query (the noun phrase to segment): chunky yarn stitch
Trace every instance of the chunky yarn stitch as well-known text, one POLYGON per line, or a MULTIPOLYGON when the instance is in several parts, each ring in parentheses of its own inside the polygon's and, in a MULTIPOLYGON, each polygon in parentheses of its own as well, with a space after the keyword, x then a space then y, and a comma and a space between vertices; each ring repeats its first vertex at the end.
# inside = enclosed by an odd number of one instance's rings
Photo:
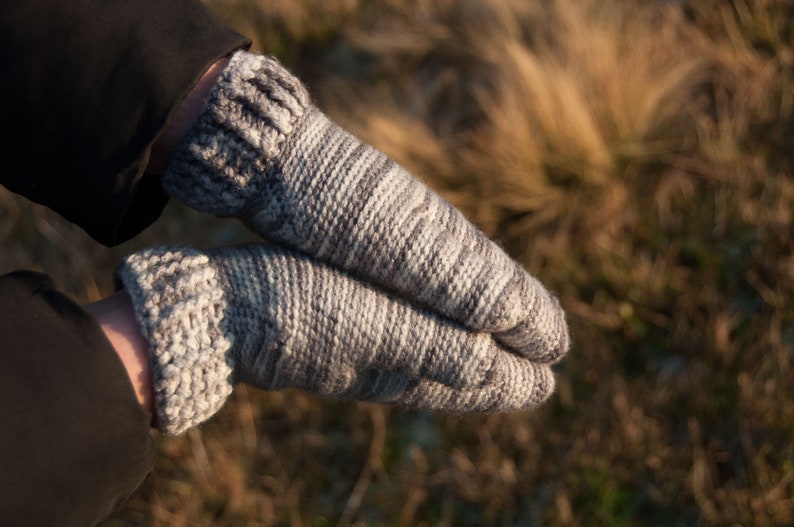
POLYGON ((367 400, 430 410, 458 412, 500 411, 530 407, 542 403, 554 389, 554 379, 548 365, 523 359, 506 350, 487 333, 469 331, 435 313, 414 308, 411 304, 297 253, 270 245, 249 245, 206 251, 183 246, 148 249, 128 256, 117 269, 116 276, 131 297, 140 328, 150 347, 158 427, 167 434, 178 434, 201 423, 220 410, 237 381, 266 390, 296 388, 325 397, 367 400))
POLYGON ((194 208, 220 216, 237 217, 265 239, 298 250, 361 279, 402 295, 409 301, 455 320, 471 330, 492 332, 497 340, 520 356, 544 363, 557 362, 569 349, 570 341, 564 313, 555 296, 474 226, 461 213, 383 153, 367 145, 338 127, 313 105, 304 85, 271 57, 236 51, 214 88, 200 118, 173 155, 162 180, 169 194, 194 208))

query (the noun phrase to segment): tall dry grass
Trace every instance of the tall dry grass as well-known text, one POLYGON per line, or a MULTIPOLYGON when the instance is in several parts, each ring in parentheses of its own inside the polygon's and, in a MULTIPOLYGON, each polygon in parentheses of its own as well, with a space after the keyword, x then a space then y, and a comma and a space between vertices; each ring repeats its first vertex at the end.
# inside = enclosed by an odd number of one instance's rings
MULTIPOLYGON (((270 2, 213 0, 209 5, 254 40, 256 50, 274 52, 308 82, 319 105, 356 134, 389 153, 457 205, 557 293, 569 314, 575 345, 558 369, 559 390, 551 402, 536 412, 457 418, 368 405, 323 401, 295 392, 265 393, 242 387, 216 419, 180 438, 157 438, 161 453, 155 473, 109 525, 778 525, 794 523, 794 392, 792 385, 794 298, 792 135, 794 3, 783 0, 684 1, 556 0, 529 2, 518 0, 351 0, 270 2)), ((212 220, 171 205, 160 222, 128 244, 106 251, 49 212, 2 194, 2 270, 24 265, 52 272, 76 298, 92 299, 107 291, 109 273, 118 257, 133 247, 178 240, 217 245, 246 237, 236 224, 212 220)))

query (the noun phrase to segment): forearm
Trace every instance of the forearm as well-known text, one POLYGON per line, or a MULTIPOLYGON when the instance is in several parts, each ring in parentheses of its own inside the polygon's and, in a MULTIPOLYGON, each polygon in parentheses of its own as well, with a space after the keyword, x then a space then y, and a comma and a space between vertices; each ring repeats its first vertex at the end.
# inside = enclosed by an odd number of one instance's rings
POLYGON ((126 292, 122 290, 102 300, 83 306, 85 310, 95 318, 122 362, 139 402, 144 409, 154 415, 152 380, 151 369, 146 343, 137 324, 130 299, 126 292))
MULTIPOLYGON (((137 324, 130 299, 127 293, 121 290, 102 300, 83 306, 98 322, 124 365, 138 399, 144 409, 155 415, 154 409, 151 367, 146 343, 137 324)), ((196 120, 213 85, 228 62, 228 58, 224 57, 215 62, 203 75, 199 81, 179 105, 165 128, 153 146, 147 172, 159 175, 164 169, 171 153, 196 120)))
MULTIPOLYGON (((154 409, 151 367, 146 343, 137 324, 130 299, 127 293, 122 290, 102 300, 83 306, 98 322, 124 365, 138 399, 144 409, 155 415, 154 409)), ((179 105, 165 128, 153 146, 147 172, 159 175, 164 169, 171 153, 197 119, 213 85, 228 62, 228 58, 224 57, 215 62, 203 75, 199 81, 179 105)))
POLYGON ((206 71, 198 82, 178 106, 165 128, 154 144, 146 171, 153 174, 162 174, 172 152, 198 118, 212 87, 225 66, 229 63, 229 57, 223 57, 217 61, 206 71))

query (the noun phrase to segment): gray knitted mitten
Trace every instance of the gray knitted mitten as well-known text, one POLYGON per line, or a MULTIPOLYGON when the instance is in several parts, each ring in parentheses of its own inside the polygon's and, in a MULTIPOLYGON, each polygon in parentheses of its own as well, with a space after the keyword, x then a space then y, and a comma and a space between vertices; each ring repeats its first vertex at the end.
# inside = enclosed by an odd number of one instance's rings
POLYGON ((342 130, 312 105, 304 85, 272 58, 238 50, 216 84, 200 118, 173 155, 162 180, 168 193, 191 207, 219 216, 237 217, 263 238, 301 251, 361 279, 401 294, 413 304, 424 306, 475 331, 491 331, 500 342, 518 354, 541 362, 555 362, 568 351, 569 339, 564 313, 555 297, 454 208, 391 159, 342 130))
POLYGON ((150 347, 159 429, 176 435, 212 416, 224 403, 237 380, 268 391, 292 387, 322 396, 378 401, 431 410, 490 411, 523 408, 543 402, 555 388, 550 366, 522 359, 500 347, 489 334, 470 332, 432 312, 416 310, 409 304, 302 255, 268 245, 250 245, 207 251, 185 246, 150 249, 126 257, 115 274, 130 295, 141 330, 150 347))

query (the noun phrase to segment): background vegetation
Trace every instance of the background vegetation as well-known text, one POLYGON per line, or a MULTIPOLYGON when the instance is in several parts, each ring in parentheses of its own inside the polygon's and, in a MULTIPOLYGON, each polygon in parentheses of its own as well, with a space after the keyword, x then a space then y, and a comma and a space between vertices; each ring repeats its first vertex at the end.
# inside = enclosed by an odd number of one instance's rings
MULTIPOLYGON (((794 93, 794 2, 783 0, 547 0, 224 0, 209 3, 229 23, 255 39, 255 50, 275 53, 309 85, 318 104, 347 128, 390 154, 455 204, 561 297, 576 344, 558 370, 559 388, 552 400, 538 411, 463 418, 320 400, 295 392, 267 393, 240 387, 224 410, 206 425, 179 438, 157 437, 160 454, 155 473, 108 525, 203 526, 450 525, 781 525, 794 523, 794 295, 792 138, 794 93)), ((160 221, 129 243, 107 250, 50 212, 3 191, 0 195, 0 272, 23 267, 49 272, 79 301, 92 301, 111 290, 110 274, 121 254, 147 245, 186 241, 208 246, 243 240, 249 236, 235 223, 208 218, 171 204, 160 221)))

